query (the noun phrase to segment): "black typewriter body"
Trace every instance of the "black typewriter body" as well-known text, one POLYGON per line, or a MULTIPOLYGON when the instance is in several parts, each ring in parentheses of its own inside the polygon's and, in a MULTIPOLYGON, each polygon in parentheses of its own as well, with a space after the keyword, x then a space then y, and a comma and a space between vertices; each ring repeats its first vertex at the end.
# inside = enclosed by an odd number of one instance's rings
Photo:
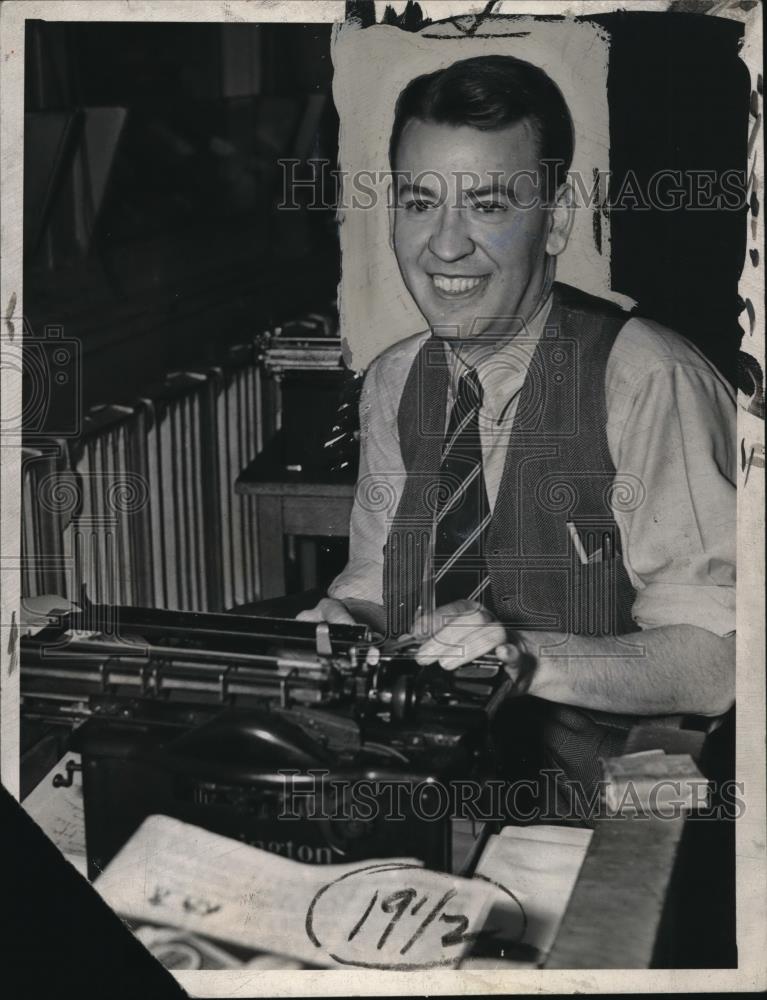
POLYGON ((286 620, 91 605, 81 612, 65 615, 22 643, 22 718, 68 727, 68 749, 80 753, 89 877, 96 877, 147 816, 161 813, 302 862, 322 864, 407 855, 443 871, 453 869, 450 813, 443 801, 452 782, 486 778, 494 768, 485 708, 503 673, 494 662, 480 662, 451 674, 436 667, 418 667, 403 649, 389 654, 364 626, 339 626, 286 620))

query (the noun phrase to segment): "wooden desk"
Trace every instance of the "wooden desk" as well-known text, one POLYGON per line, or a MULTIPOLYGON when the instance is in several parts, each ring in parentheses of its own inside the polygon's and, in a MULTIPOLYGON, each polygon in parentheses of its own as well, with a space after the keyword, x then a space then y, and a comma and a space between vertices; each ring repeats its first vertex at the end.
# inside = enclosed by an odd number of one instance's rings
POLYGON ((347 537, 354 493, 354 480, 323 480, 310 472, 288 472, 281 460, 282 441, 278 433, 270 444, 240 475, 235 484, 235 492, 256 498, 258 550, 261 600, 286 594, 285 539, 289 536, 314 536, 347 537))
POLYGON ((667 943, 659 939, 664 910, 670 903, 669 896, 679 847, 686 821, 686 814, 671 819, 650 815, 596 819, 592 840, 555 941, 545 965, 546 969, 651 968, 656 955, 667 943))
MULTIPOLYGON (((715 887, 714 875, 724 866, 726 879, 726 841, 707 838, 712 820, 693 821, 686 810, 673 816, 648 812, 633 816, 630 808, 622 815, 595 819, 593 836, 552 949, 545 964, 545 969, 570 969, 674 967, 693 956, 693 965, 704 965, 707 960, 719 968, 734 931, 734 918, 718 941, 705 930, 697 943, 697 916, 702 916, 703 924, 719 924, 730 917, 725 906, 710 893, 690 904, 696 885, 703 881, 715 887), (706 934, 717 954, 706 948, 706 934)), ((625 753, 661 748, 668 754, 688 753, 695 760, 702 749, 703 734, 691 730, 640 723, 630 733, 625 753)))

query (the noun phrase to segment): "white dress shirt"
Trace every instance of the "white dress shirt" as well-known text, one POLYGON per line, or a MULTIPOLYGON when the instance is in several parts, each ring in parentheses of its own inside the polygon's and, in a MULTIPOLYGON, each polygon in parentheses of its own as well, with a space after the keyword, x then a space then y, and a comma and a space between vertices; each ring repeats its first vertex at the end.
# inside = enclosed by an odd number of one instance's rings
MULTIPOLYGON (((618 335, 607 362, 605 380, 608 446, 616 471, 616 486, 623 481, 638 499, 628 505, 620 501, 621 489, 614 490, 613 514, 620 531, 625 569, 637 593, 632 615, 640 628, 689 623, 723 636, 735 630, 736 475, 736 399, 729 384, 690 342, 650 320, 629 318, 618 335)), ((331 597, 383 602, 383 549, 407 477, 400 451, 397 418, 401 395, 414 358, 429 335, 428 331, 395 344, 376 359, 367 372, 360 402, 361 462, 350 527, 350 560, 328 590, 331 597)), ((480 422, 484 477, 490 507, 494 506, 503 471, 508 440, 527 369, 551 307, 550 297, 521 334, 474 364, 484 391, 480 422)), ((451 352, 451 377, 446 422, 463 362, 451 352)))

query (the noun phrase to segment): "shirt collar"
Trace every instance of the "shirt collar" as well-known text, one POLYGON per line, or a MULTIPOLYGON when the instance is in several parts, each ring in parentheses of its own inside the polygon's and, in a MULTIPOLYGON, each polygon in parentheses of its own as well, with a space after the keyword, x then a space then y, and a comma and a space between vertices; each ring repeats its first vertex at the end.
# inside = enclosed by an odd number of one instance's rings
MULTIPOLYGON (((484 392, 483 409, 495 420, 501 420, 510 401, 517 395, 523 384, 534 352, 542 334, 552 306, 551 292, 520 331, 476 364, 476 370, 484 392)), ((451 351, 451 389, 454 396, 458 380, 468 365, 458 356, 451 351)))

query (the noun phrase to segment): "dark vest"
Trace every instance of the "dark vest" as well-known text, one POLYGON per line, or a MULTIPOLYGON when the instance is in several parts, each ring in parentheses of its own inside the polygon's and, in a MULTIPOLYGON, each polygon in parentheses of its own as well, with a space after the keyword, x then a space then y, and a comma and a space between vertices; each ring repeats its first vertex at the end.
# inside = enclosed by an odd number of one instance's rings
MULTIPOLYGON (((550 315, 532 357, 510 433, 506 460, 487 539, 487 559, 491 580, 491 598, 486 602, 499 621, 513 629, 543 630, 593 636, 622 635, 637 630, 630 615, 635 593, 622 563, 619 531, 614 519, 610 499, 629 505, 637 500, 631 481, 617 483, 606 435, 605 369, 611 348, 627 317, 617 306, 556 283, 550 315), (568 522, 575 527, 589 560, 585 565, 572 541, 568 522)), ((408 374, 398 413, 400 445, 407 478, 384 552, 384 596, 390 635, 398 635, 408 630, 419 602, 441 456, 449 380, 446 344, 433 336, 424 343, 408 374)), ((580 710, 529 699, 541 716, 546 763, 589 786, 600 777, 598 757, 618 753, 635 718, 580 710)))

